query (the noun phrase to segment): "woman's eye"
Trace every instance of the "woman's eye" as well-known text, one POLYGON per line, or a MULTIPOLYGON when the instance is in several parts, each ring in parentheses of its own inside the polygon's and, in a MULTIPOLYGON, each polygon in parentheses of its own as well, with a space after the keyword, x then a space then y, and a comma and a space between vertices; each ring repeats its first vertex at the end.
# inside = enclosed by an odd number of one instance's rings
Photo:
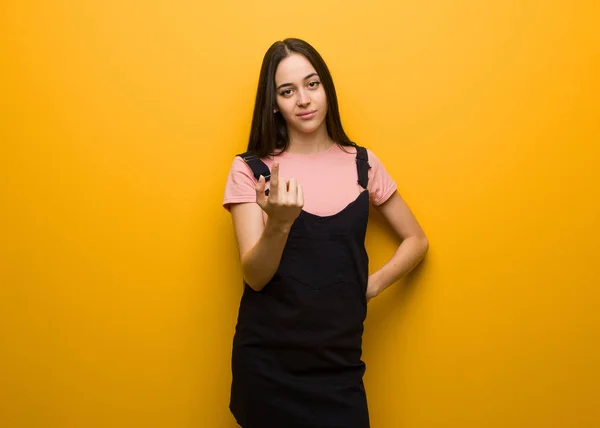
POLYGON ((289 96, 291 94, 291 90, 287 89, 289 90, 285 90, 281 92, 280 91, 280 95, 286 97, 284 96, 289 96))
POLYGON ((319 86, 320 84, 320 82, 318 81, 313 81, 309 83, 309 85, 311 88, 315 88, 319 86))

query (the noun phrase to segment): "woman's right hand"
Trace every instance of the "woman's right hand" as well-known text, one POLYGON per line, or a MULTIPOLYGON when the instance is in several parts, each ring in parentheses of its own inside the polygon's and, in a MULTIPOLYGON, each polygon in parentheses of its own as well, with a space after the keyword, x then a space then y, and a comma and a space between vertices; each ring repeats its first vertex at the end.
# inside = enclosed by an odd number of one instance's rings
POLYGON ((261 175, 256 185, 256 202, 268 216, 270 221, 287 226, 291 226, 296 219, 301 213, 304 203, 303 189, 301 185, 296 183, 295 179, 284 180, 279 178, 279 164, 274 162, 271 171, 269 196, 265 196, 266 179, 261 175))

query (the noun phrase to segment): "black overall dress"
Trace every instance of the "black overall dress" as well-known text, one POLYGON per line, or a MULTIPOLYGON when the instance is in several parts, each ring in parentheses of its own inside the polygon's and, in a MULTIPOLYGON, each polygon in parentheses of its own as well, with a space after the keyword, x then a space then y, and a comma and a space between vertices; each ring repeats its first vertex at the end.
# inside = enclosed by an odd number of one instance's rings
MULTIPOLYGON (((233 342, 230 410, 242 428, 369 428, 369 417, 363 379, 366 364, 361 360, 363 324, 367 312, 366 293, 368 278, 368 258, 364 244, 369 212, 369 194, 364 190, 339 213, 329 216, 319 216, 303 211, 293 224, 277 271, 271 281, 258 293, 245 284, 233 342)), ((366 149, 358 147, 356 159, 358 184, 366 190, 369 166, 366 149)), ((255 176, 269 176, 268 166, 248 152, 241 155, 252 169, 255 176)))

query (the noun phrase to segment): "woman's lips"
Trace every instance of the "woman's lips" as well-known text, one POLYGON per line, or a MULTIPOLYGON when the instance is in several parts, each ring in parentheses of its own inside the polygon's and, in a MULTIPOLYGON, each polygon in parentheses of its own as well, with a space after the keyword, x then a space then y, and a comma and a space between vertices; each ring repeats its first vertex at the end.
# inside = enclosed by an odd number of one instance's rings
POLYGON ((310 111, 312 112, 307 112, 300 114, 297 115, 300 119, 305 120, 311 119, 315 116, 317 112, 315 111, 310 111))

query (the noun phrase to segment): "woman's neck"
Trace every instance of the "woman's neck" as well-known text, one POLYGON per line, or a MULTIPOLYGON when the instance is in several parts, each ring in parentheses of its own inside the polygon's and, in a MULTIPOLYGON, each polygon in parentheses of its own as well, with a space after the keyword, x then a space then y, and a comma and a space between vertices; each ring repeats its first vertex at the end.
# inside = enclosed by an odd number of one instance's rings
POLYGON ((326 129, 325 122, 321 127, 315 131, 309 134, 302 133, 289 129, 289 145, 286 151, 299 154, 315 154, 327 150, 335 143, 329 136, 326 129))

